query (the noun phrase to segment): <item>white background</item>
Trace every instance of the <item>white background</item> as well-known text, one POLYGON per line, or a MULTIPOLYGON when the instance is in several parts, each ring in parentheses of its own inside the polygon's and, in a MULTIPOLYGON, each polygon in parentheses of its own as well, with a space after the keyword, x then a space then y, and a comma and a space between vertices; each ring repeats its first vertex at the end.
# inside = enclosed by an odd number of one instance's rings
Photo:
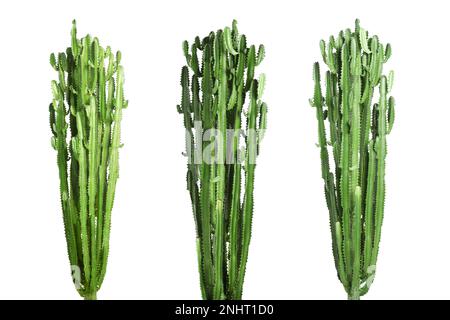
POLYGON ((337 278, 332 258, 330 233, 321 177, 315 113, 308 103, 313 88, 311 66, 320 59, 319 40, 352 25, 358 16, 364 28, 378 35, 383 43, 392 42, 393 55, 386 68, 396 72, 393 94, 397 101, 397 120, 388 141, 386 210, 376 279, 365 299, 450 299, 450 254, 449 169, 450 161, 448 132, 450 113, 448 102, 449 80, 449 11, 445 1, 180 1, 41 1, 3 1, 0 5, 0 128, 1 146, 0 169, 0 299, 79 299, 71 281, 59 201, 56 154, 50 146, 48 107, 51 98, 50 81, 57 76, 48 63, 49 53, 62 51, 70 45, 71 20, 76 17, 80 37, 88 33, 100 37, 100 43, 122 51, 129 108, 124 112, 120 176, 112 221, 111 249, 107 275, 98 297, 105 299, 200 299, 194 227, 190 201, 185 186, 184 130, 181 117, 174 109, 180 98, 179 73, 185 61, 181 49, 182 40, 201 36, 230 24, 234 17, 239 21, 239 28, 253 44, 265 43, 266 59, 259 69, 267 74, 265 99, 269 104, 268 127, 256 173, 254 226, 244 291, 246 299, 345 299, 346 295, 337 278))

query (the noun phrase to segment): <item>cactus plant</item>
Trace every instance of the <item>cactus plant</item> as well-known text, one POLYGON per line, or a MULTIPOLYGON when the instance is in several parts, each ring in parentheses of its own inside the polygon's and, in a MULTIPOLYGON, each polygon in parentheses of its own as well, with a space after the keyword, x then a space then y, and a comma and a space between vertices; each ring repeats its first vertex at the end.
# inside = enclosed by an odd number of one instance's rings
POLYGON ((263 44, 256 50, 254 44, 248 47, 245 35, 239 35, 236 20, 231 26, 211 33, 202 40, 197 36, 191 46, 184 40, 183 51, 188 65, 182 68, 181 77, 182 97, 177 109, 183 116, 186 135, 186 155, 188 159, 187 178, 187 188, 190 195, 196 227, 196 233, 201 292, 203 299, 241 299, 248 255, 252 224, 254 179, 257 155, 266 125, 267 106, 261 99, 264 87, 265 77, 262 73, 257 81, 255 77, 255 67, 261 63, 265 53, 263 44), (246 126, 242 130, 242 123, 245 118, 246 126), (246 98, 250 100, 245 108, 246 98))
POLYGON ((326 92, 323 98, 321 87, 319 63, 315 62, 313 71, 314 85, 314 96, 310 103, 316 110, 317 115, 322 177, 324 181, 326 202, 329 210, 334 260, 338 276, 350 299, 358 299, 367 292, 374 280, 384 213, 385 193, 385 162, 387 150, 386 136, 390 133, 394 122, 394 97, 388 97, 392 87, 393 71, 386 77, 383 73, 383 67, 391 55, 391 47, 389 43, 384 47, 376 35, 369 38, 368 34, 356 20, 354 33, 349 29, 340 32, 336 40, 332 35, 327 46, 322 39, 320 46, 322 57, 328 68, 325 79, 326 92), (330 166, 329 149, 331 149, 334 166, 330 166), (329 136, 326 132, 326 119, 329 126, 329 136), (377 97, 379 102, 371 104, 377 97))
POLYGON ((51 140, 53 148, 57 151, 57 159, 60 183, 60 197, 68 254, 72 270, 73 281, 79 294, 86 299, 95 299, 105 277, 109 246, 111 215, 117 183, 122 111, 128 105, 124 99, 123 86, 124 79, 123 68, 120 64, 121 56, 119 50, 115 56, 109 47, 102 49, 97 38, 92 38, 88 35, 80 40, 77 37, 76 24, 74 20, 71 35, 71 46, 64 52, 50 55, 50 63, 58 74, 58 81, 51 81, 53 99, 49 106, 50 116, 50 127, 53 135, 51 140))

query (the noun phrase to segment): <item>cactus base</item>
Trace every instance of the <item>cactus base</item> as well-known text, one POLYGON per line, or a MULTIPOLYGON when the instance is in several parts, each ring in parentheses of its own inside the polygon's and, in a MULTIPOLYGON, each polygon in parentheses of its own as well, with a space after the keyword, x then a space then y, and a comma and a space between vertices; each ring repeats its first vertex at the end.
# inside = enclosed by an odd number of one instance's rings
POLYGON ((360 296, 358 292, 357 294, 348 294, 348 300, 360 300, 360 296))
POLYGON ((88 293, 84 296, 84 300, 97 300, 97 292, 93 291, 95 292, 88 293))

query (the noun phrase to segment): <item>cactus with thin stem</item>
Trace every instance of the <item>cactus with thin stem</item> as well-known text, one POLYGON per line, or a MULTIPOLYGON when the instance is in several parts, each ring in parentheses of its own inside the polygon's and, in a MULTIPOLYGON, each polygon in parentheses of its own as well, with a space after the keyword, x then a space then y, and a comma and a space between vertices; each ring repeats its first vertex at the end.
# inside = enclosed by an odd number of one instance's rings
POLYGON ((329 212, 334 260, 338 276, 350 299, 358 299, 367 292, 374 280, 384 213, 385 191, 385 163, 387 150, 386 137, 391 131, 394 121, 394 97, 388 97, 392 87, 393 71, 387 76, 383 75, 383 67, 391 55, 391 44, 384 46, 375 35, 369 38, 367 31, 360 27, 359 20, 356 20, 354 32, 349 29, 340 32, 337 38, 331 36, 327 45, 322 39, 320 46, 322 57, 328 68, 325 77, 325 98, 322 94, 319 63, 314 64, 313 76, 315 85, 313 99, 309 102, 316 110, 322 172, 325 188, 325 197, 329 212), (329 149, 335 166, 330 166, 329 149), (327 135, 326 122, 328 122, 329 132, 327 135), (378 98, 377 104, 372 102, 378 98))
POLYGON ((105 277, 109 248, 111 216, 118 176, 122 110, 127 107, 127 103, 124 99, 123 86, 124 79, 123 68, 120 64, 121 54, 118 50, 115 56, 110 48, 101 47, 97 38, 92 38, 88 35, 81 39, 77 39, 76 24, 74 20, 71 35, 71 46, 66 51, 49 56, 51 65, 58 74, 58 81, 51 81, 53 99, 49 106, 53 148, 57 151, 57 163, 59 171, 60 195, 68 254, 72 270, 73 281, 79 294, 86 299, 95 299, 105 277))
POLYGON ((266 76, 262 74, 255 80, 255 67, 261 63, 265 53, 263 44, 257 50, 254 45, 248 46, 245 35, 239 35, 236 21, 233 21, 232 27, 212 32, 201 41, 198 36, 190 46, 187 41, 183 41, 183 51, 188 65, 182 68, 181 77, 182 96, 181 104, 177 106, 178 111, 183 117, 186 134, 186 155, 188 159, 187 178, 187 188, 190 195, 195 222, 201 292, 203 299, 225 299, 232 300, 241 299, 250 241, 253 210, 253 195, 256 158, 266 125, 267 105, 261 100, 266 76))

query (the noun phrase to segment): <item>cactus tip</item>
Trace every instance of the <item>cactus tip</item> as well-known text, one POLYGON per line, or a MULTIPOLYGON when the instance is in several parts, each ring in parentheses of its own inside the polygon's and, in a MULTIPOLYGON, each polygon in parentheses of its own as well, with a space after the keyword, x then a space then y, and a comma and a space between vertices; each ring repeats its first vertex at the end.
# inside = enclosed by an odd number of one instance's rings
POLYGON ((316 81, 316 80, 320 81, 320 67, 319 62, 315 62, 313 66, 313 80, 316 81))
POLYGON ((116 60, 117 64, 120 64, 122 55, 121 52, 122 51, 117 51, 116 54, 116 60))

